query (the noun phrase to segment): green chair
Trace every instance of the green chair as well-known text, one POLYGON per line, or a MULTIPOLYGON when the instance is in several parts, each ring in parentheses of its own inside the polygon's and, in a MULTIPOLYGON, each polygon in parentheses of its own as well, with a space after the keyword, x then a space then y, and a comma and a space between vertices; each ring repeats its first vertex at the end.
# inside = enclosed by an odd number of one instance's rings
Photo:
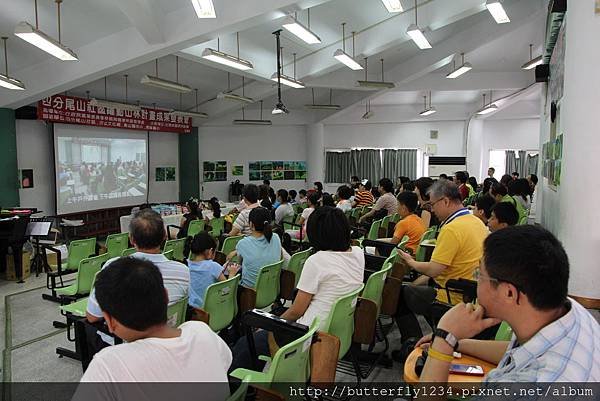
POLYGON ((211 231, 210 229, 209 233, 212 237, 216 238, 222 235, 224 230, 224 225, 225 221, 223 216, 218 218, 214 218, 210 220, 209 224, 211 227, 211 231))
POLYGON ((385 230, 386 235, 387 235, 388 225, 389 227, 390 220, 392 216, 388 214, 382 220, 380 226, 381 229, 385 230))
POLYGON ((356 309, 359 294, 363 290, 364 286, 362 283, 359 288, 340 298, 334 303, 322 331, 334 335, 340 339, 340 347, 338 359, 343 358, 350 348, 354 331, 354 313, 356 309))
MULTIPOLYGON (((397 249, 402 249, 400 250, 406 251, 406 246, 410 239, 409 236, 405 235, 401 240, 399 244, 397 245, 397 249)), ((396 252, 397 254, 397 251, 396 252)))
POLYGON ((230 279, 210 285, 207 289, 204 299, 204 305, 201 310, 208 314, 208 325, 215 333, 229 326, 237 314, 238 310, 237 293, 238 287, 241 277, 239 274, 230 279))
POLYGON ((314 335, 319 327, 319 320, 317 316, 313 321, 308 332, 304 335, 296 340, 289 343, 278 350, 272 359, 266 356, 259 356, 259 359, 270 362, 269 369, 265 372, 260 372, 247 369, 239 368, 232 372, 230 376, 240 379, 248 380, 251 383, 256 383, 264 385, 279 383, 304 383, 308 382, 310 371, 310 346, 314 335))
POLYGON ((107 254, 109 255, 109 259, 112 258, 119 257, 122 255, 123 251, 127 249, 129 245, 129 233, 120 233, 118 234, 114 234, 108 235, 106 241, 105 245, 107 249, 107 254))
POLYGON ((285 270, 291 271, 295 276, 294 288, 296 288, 303 268, 306 261, 311 255, 314 249, 310 248, 309 249, 293 254, 290 259, 287 267, 285 270))
POLYGON ((174 251, 173 249, 169 249, 171 250, 163 251, 162 253, 166 258, 170 260, 174 260, 173 253, 174 255, 174 251))
POLYGON ((378 316, 382 301, 383 290, 385 283, 385 281, 391 270, 393 265, 393 261, 390 256, 386 261, 383 266, 381 270, 374 273, 370 275, 365 285, 360 298, 368 299, 374 302, 377 306, 378 316))
POLYGON ((130 256, 136 252, 136 248, 135 248, 131 247, 133 248, 128 248, 122 251, 121 256, 121 257, 125 257, 130 256))
POLYGON ((495 340, 498 341, 510 341, 512 338, 513 331, 509 324, 505 321, 502 321, 495 336, 495 340))
POLYGON ((187 236, 189 237, 193 237, 197 234, 205 230, 205 220, 201 219, 197 219, 195 220, 191 220, 188 224, 187 236))
POLYGON ((185 258, 184 252, 184 248, 186 240, 185 238, 177 239, 167 240, 163 248, 163 254, 166 254, 169 250, 173 250, 172 259, 179 261, 183 261, 185 258))
POLYGON ((228 397, 226 401, 245 401, 247 393, 248 387, 248 383, 251 379, 251 377, 249 376, 245 376, 240 385, 236 391, 228 397))
POLYGON ((76 317, 85 317, 86 315, 88 300, 87 296, 67 305, 60 306, 60 310, 66 314, 70 314, 76 317))
POLYGON ((426 253, 426 249, 422 244, 431 242, 432 239, 435 239, 435 235, 436 233, 437 227, 430 227, 430 228, 426 230, 421 239, 420 244, 417 248, 415 256, 415 260, 420 262, 424 261, 426 253))
POLYGON ((177 327, 185 322, 186 315, 188 302, 188 297, 186 296, 173 304, 168 306, 167 311, 167 321, 169 325, 173 327, 177 327))
POLYGON ((366 238, 370 240, 377 240, 379 235, 379 229, 381 226, 382 220, 380 219, 373 221, 373 222, 368 233, 366 238))
POLYGON ((76 278, 74 283, 68 286, 56 289, 56 294, 63 297, 81 297, 90 293, 96 273, 100 271, 102 266, 109 258, 109 254, 106 253, 101 255, 89 258, 83 259, 80 263, 76 278))
MULTIPOLYGON (((224 262, 227 255, 236 249, 236 246, 239 241, 244 238, 243 234, 238 236, 226 237, 223 242, 220 253, 221 253, 220 262, 224 262)), ((239 258, 237 256, 231 260, 234 262, 239 262, 239 258)), ((217 258, 214 259, 217 260, 217 258)))
POLYGON ((281 261, 262 267, 259 272, 254 290, 256 291, 256 297, 255 308, 262 309, 272 304, 278 299, 280 288, 280 275, 283 264, 283 259, 281 261))
POLYGON ((394 224, 394 225, 398 223, 401 219, 399 213, 394 213, 396 214, 393 214, 390 220, 390 222, 394 224))

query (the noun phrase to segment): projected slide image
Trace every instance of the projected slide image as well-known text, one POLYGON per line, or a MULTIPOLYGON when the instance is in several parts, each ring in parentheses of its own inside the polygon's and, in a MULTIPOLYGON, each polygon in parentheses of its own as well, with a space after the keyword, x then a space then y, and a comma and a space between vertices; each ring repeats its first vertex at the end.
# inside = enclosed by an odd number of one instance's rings
POLYGON ((123 198, 146 196, 147 188, 146 141, 139 139, 127 139, 58 137, 57 151, 57 179, 59 194, 58 198, 59 209, 87 202, 117 200, 123 198))

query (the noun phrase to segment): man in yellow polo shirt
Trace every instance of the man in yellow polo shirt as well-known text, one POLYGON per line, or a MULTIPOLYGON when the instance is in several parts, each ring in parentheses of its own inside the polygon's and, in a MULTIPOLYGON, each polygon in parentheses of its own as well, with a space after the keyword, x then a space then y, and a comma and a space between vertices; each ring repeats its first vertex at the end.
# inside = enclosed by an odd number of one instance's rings
POLYGON ((430 316, 434 299, 446 303, 455 304, 462 301, 460 294, 451 294, 450 301, 444 289, 437 290, 433 287, 426 285, 431 277, 438 286, 444 288, 447 280, 463 278, 473 279, 473 273, 483 255, 483 243, 489 232, 480 219, 470 213, 462 204, 460 192, 455 184, 447 180, 438 180, 428 191, 432 211, 441 222, 435 249, 429 262, 417 262, 408 253, 400 252, 403 258, 409 266, 423 275, 412 283, 403 286, 396 318, 397 323, 404 341, 411 337, 421 338, 422 332, 415 314, 430 316))

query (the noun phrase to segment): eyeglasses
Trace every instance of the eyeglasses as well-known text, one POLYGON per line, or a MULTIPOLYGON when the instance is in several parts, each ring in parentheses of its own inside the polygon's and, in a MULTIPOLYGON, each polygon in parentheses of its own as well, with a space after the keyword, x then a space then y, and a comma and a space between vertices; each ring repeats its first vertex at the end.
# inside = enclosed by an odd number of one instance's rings
POLYGON ((479 267, 475 269, 473 273, 473 279, 477 281, 480 279, 491 281, 499 283, 501 280, 491 277, 487 275, 482 274, 480 269, 479 267))
POLYGON ((426 202, 425 205, 427 205, 431 208, 433 208, 434 205, 444 199, 444 197, 441 198, 437 200, 432 202, 433 201, 426 202))

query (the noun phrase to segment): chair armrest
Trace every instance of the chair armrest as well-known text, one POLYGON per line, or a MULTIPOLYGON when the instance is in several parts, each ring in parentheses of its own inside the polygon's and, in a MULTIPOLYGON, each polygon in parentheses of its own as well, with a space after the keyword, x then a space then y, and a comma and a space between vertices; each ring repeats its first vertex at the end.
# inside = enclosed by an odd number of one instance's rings
POLYGON ((378 317, 377 304, 371 300, 359 297, 354 317, 355 324, 353 337, 353 341, 362 344, 371 344, 374 338, 377 319, 378 317))
POLYGON ((259 355, 258 358, 259 360, 267 362, 271 362, 271 357, 264 355, 259 355))
POLYGON ((312 343, 310 352, 311 364, 310 362, 311 371, 310 380, 312 385, 318 387, 325 388, 335 382, 336 371, 340 346, 340 341, 338 337, 330 334, 319 331, 317 334, 317 339, 312 343))

